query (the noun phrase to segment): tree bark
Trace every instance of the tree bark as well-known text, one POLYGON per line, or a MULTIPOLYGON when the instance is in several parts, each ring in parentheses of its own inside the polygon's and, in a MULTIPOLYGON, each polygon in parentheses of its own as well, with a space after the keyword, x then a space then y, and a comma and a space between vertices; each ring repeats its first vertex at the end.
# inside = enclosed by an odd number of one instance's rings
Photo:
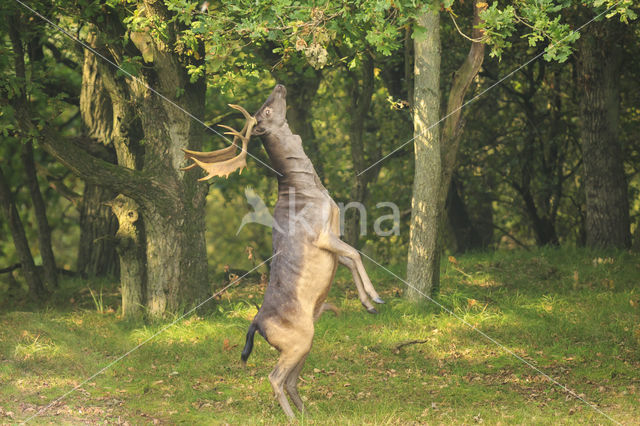
POLYGON ((439 262, 440 256, 438 248, 440 213, 437 206, 441 181, 441 155, 439 127, 433 124, 438 122, 440 105, 440 67, 441 53, 439 11, 432 7, 426 7, 425 11, 417 18, 417 24, 424 28, 425 34, 414 40, 415 61, 414 70, 414 99, 413 104, 414 126, 414 149, 415 163, 409 248, 407 270, 407 279, 411 286, 407 289, 406 296, 411 300, 418 300, 431 295, 434 284, 439 282, 439 262))
POLYGON ((146 257, 144 242, 145 243, 143 222, 139 221, 138 206, 133 200, 122 195, 118 195, 111 204, 112 209, 119 222, 119 227, 116 234, 117 242, 117 252, 120 259, 120 274, 122 305, 122 316, 127 317, 132 317, 140 315, 146 303, 147 282, 146 269, 140 260, 146 257))
POLYGON ((22 160, 25 171, 27 184, 33 205, 38 231, 38 237, 39 249, 43 265, 45 282, 52 288, 58 287, 58 274, 55 260, 52 248, 51 235, 51 230, 47 219, 45 203, 38 183, 34 160, 33 143, 27 140, 22 147, 22 160))
POLYGON ((621 57, 620 36, 621 38, 620 23, 605 20, 591 24, 590 30, 579 39, 577 62, 578 86, 581 93, 580 102, 580 128, 584 173, 584 189, 586 197, 586 244, 591 247, 604 247, 629 248, 631 241, 627 184, 624 172, 621 144, 619 138, 619 80, 621 57))
MULTIPOLYGON (((156 160, 155 164, 145 162, 145 167, 176 196, 170 203, 141 204, 146 240, 147 296, 146 304, 150 314, 156 316, 166 311, 175 312, 178 308, 191 305, 206 298, 208 294, 206 247, 204 236, 205 201, 207 186, 196 182, 196 172, 179 172, 184 157, 179 148, 199 150, 202 145, 202 128, 183 112, 155 97, 147 97, 140 111, 145 140, 153 141, 145 151, 145 155, 156 160), (168 123, 166 126, 158 126, 158 122, 168 123)), ((185 101, 187 111, 204 111, 204 82, 201 78, 199 85, 184 84, 188 87, 184 94, 190 93, 194 99, 185 101)))
MULTIPOLYGON (((412 205, 412 213, 407 274, 408 280, 415 289, 410 288, 406 293, 409 300, 436 293, 439 289, 440 265, 444 211, 449 187, 455 164, 462 131, 461 110, 465 96, 480 69, 484 56, 484 45, 476 41, 472 42, 468 56, 454 75, 448 98, 446 115, 439 134, 440 85, 440 70, 441 48, 439 29, 439 11, 433 7, 426 7, 424 12, 416 22, 425 29, 425 34, 414 42, 415 57, 414 74, 414 124, 415 166, 412 205)), ((479 12, 486 7, 476 0, 472 4, 474 16, 473 39, 482 38, 482 31, 476 28, 480 22, 479 12)))
POLYGON ((77 271, 83 278, 102 276, 119 276, 119 262, 116 247, 115 237, 118 227, 117 218, 106 204, 112 201, 116 195, 114 191, 103 187, 86 183, 81 203, 79 207, 80 213, 80 239, 78 248, 77 271))
MULTIPOLYGON (((351 190, 349 202, 353 202, 363 205, 368 197, 368 185, 376 171, 372 169, 361 173, 367 166, 367 158, 365 154, 364 138, 365 122, 370 108, 374 87, 373 59, 370 55, 365 53, 361 67, 361 79, 355 74, 351 75, 351 87, 350 92, 352 100, 351 109, 351 119, 349 131, 351 157, 355 176, 351 190)), ((350 208, 345 212, 344 241, 356 248, 360 248, 360 224, 362 219, 358 208, 350 208)))
MULTIPOLYGON (((484 59, 485 43, 474 41, 471 45, 468 55, 454 75, 447 102, 446 119, 442 122, 441 145, 442 171, 442 179, 438 201, 439 208, 444 208, 451 180, 455 166, 464 124, 461 118, 464 99, 480 69, 484 59)), ((474 0, 473 5, 473 23, 472 38, 479 41, 483 36, 483 31, 477 27, 482 23, 479 13, 487 7, 485 3, 474 0)))
POLYGON ((0 206, 8 223, 10 231, 12 235, 15 247, 21 263, 22 271, 28 286, 30 295, 37 300, 42 300, 46 297, 47 292, 37 272, 36 268, 24 230, 23 225, 15 205, 12 194, 4 175, 0 168, 0 206))

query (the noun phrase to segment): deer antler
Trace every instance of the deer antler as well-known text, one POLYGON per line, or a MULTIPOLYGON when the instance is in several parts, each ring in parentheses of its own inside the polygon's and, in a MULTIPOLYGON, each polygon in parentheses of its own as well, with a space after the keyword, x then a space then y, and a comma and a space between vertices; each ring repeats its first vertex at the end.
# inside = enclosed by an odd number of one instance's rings
POLYGON ((253 128, 257 124, 257 120, 253 117, 242 107, 238 105, 229 104, 230 107, 239 111, 243 114, 246 119, 243 129, 239 132, 229 126, 223 125, 218 125, 228 130, 225 134, 234 136, 233 143, 228 147, 210 152, 200 152, 183 149, 186 158, 192 160, 194 163, 180 170, 189 170, 193 168, 197 165, 207 172, 207 176, 199 179, 199 181, 204 181, 216 176, 222 176, 226 177, 238 169, 240 174, 246 166, 247 147, 253 128), (237 143, 242 140, 241 153, 234 157, 238 147, 237 143))

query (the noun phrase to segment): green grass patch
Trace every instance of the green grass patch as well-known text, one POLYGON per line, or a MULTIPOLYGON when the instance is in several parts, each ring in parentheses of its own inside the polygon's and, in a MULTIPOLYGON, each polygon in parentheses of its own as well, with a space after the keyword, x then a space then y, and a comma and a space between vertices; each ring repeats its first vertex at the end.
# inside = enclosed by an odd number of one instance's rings
MULTIPOLYGON (((616 420, 630 425, 640 419, 640 291, 640 256, 626 252, 607 253, 565 248, 471 254, 443 261, 442 292, 436 299, 454 315, 430 303, 412 305, 403 298, 404 284, 376 266, 367 266, 373 281, 386 302, 378 315, 368 315, 360 305, 348 271, 340 271, 328 299, 343 311, 339 317, 327 312, 317 324, 314 345, 301 375, 300 392, 308 408, 300 423, 323 424, 487 423, 492 424, 609 423, 608 419, 513 356, 510 350, 616 420), (478 330, 494 338, 500 345, 486 339, 478 330)), ((249 321, 256 312, 265 288, 247 281, 216 300, 206 315, 188 315, 157 335, 174 319, 151 323, 124 321, 118 317, 117 286, 112 282, 67 280, 46 310, 31 312, 4 309, 0 319, 0 423, 22 422, 76 386, 80 387, 32 420, 36 423, 101 422, 215 424, 274 424, 288 421, 272 396, 267 376, 277 360, 277 353, 259 336, 246 368, 238 362, 249 321), (89 377, 150 338, 148 342, 89 381, 89 377)), ((391 267, 394 272, 404 277, 403 268, 391 267)))

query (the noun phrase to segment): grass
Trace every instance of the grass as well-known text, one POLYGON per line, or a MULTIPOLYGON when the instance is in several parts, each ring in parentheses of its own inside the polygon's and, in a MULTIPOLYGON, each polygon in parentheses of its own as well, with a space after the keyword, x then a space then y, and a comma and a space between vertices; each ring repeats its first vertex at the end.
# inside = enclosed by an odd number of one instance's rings
MULTIPOLYGON (((640 417, 640 286, 640 256, 626 252, 604 253, 575 249, 541 249, 537 250, 470 254, 443 262, 443 291, 437 300, 455 313, 456 318, 432 304, 411 305, 401 297, 404 285, 379 268, 367 265, 374 283, 387 302, 376 316, 367 314, 360 305, 349 276, 342 270, 328 298, 342 310, 340 317, 327 313, 317 323, 314 345, 303 370, 300 390, 308 410, 299 423, 324 424, 486 423, 491 424, 607 424, 611 421, 463 323, 459 318, 493 338, 620 423, 637 424, 640 417)), ((274 424, 288 421, 273 398, 267 378, 278 354, 259 336, 246 369, 238 362, 247 327, 265 288, 249 281, 225 294, 207 315, 186 317, 86 383, 86 379, 172 322, 146 324, 121 320, 117 313, 117 292, 113 282, 88 283, 68 280, 54 297, 57 307, 35 312, 3 311, 0 323, 0 423, 21 422, 76 386, 80 387, 30 422, 35 423, 99 423, 274 424), (88 289, 104 287, 101 301, 88 289)))

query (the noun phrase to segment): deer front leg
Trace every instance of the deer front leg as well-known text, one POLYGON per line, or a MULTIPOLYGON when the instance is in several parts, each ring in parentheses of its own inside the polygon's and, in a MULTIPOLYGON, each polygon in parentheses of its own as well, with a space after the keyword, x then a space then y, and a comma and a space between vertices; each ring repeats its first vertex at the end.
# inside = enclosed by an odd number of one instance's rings
MULTIPOLYGON (((315 243, 317 247, 327 250, 339 256, 349 259, 355 266, 355 270, 359 277, 365 291, 373 301, 380 304, 384 302, 379 296, 372 284, 367 274, 358 251, 343 241, 333 234, 325 231, 320 234, 315 243)), ((354 272, 354 279, 356 274, 354 272)))
POLYGON ((368 312, 372 314, 377 314, 377 310, 373 306, 369 300, 368 296, 364 289, 364 287, 355 263, 352 259, 345 256, 338 256, 338 262, 342 265, 346 266, 351 271, 358 293, 359 299, 368 312))

